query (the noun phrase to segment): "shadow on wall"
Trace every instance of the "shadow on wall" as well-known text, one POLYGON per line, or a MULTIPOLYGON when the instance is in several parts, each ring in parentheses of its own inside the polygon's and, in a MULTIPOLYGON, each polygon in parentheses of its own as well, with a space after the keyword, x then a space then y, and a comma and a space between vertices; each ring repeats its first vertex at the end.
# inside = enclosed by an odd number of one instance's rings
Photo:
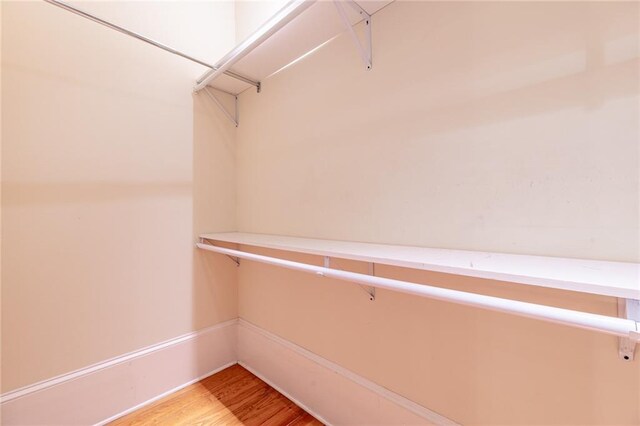
MULTIPOLYGON (((192 240, 194 244, 200 234, 211 232, 230 232, 236 230, 236 193, 235 170, 236 153, 235 138, 236 127, 228 121, 205 94, 193 94, 193 219, 192 240)), ((192 329, 197 330, 237 317, 237 265, 228 258, 198 249, 192 246, 193 259, 192 304, 192 329)), ((211 364, 205 360, 195 359, 194 372, 201 371, 198 366, 211 364)), ((230 347, 235 348, 235 341, 229 343, 230 347)), ((206 351, 199 351, 198 354, 206 354, 206 351)))
MULTIPOLYGON (((42 2, 11 2, 2 2, 2 329, 3 392, 33 383, 236 317, 235 285, 214 283, 209 264, 196 261, 193 246, 195 234, 209 230, 233 230, 235 225, 234 155, 230 141, 233 129, 226 129, 191 96, 192 80, 203 68, 124 36, 42 2)), ((139 22, 150 21, 143 14, 139 22)))
POLYGON ((47 183, 20 183, 8 182, 2 187, 7 193, 3 200, 7 207, 22 207, 54 204, 95 203, 112 203, 129 199, 141 199, 167 196, 172 194, 181 197, 187 197, 191 195, 192 183, 185 180, 185 182, 160 182, 138 183, 104 182, 47 183))

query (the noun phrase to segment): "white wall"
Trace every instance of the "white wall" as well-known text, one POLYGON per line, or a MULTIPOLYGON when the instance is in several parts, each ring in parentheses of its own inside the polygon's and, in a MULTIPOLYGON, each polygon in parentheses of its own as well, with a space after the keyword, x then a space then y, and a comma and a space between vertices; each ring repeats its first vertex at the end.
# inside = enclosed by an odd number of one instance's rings
MULTIPOLYGON (((344 34, 301 61, 264 81, 261 95, 248 90, 240 98, 241 125, 238 129, 238 226, 240 231, 387 243, 638 262, 639 175, 639 3, 541 2, 394 2, 373 17, 374 67, 367 73, 349 38, 344 34)), ((239 274, 239 314, 244 319, 456 421, 466 424, 640 424, 640 360, 627 364, 618 358, 616 338, 521 318, 381 291, 372 303, 358 286, 244 261, 239 274)), ((515 289, 505 283, 378 266, 377 275, 616 316, 616 299, 543 289, 515 289)), ((322 258, 259 249, 261 253, 322 265, 322 258)), ((366 264, 342 261, 334 266, 366 273, 366 264)))
MULTIPOLYGON (((206 69, 43 2, 3 2, 2 27, 2 324, 3 391, 7 391, 236 317, 235 266, 193 249, 194 236, 204 231, 235 229, 235 130, 205 97, 192 97, 192 84, 206 69)), ((231 49, 235 41, 234 10, 233 2, 78 2, 79 7, 211 62, 231 49)))

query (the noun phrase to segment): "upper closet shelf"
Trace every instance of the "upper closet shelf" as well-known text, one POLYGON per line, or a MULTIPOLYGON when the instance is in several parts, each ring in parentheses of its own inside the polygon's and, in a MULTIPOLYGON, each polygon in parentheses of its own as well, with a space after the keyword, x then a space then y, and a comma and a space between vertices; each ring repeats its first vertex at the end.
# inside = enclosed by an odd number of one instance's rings
POLYGON ((393 0, 338 0, 332 1, 292 0, 255 32, 215 64, 213 69, 209 70, 197 80, 194 90, 198 91, 208 86, 236 95, 253 86, 260 88, 260 81, 346 30, 350 32, 364 60, 369 62, 368 68, 371 69, 370 40, 370 16, 393 0), (365 19, 364 43, 360 43, 358 36, 351 27, 365 19))
POLYGON ((200 235, 203 239, 339 258, 475 277, 529 285, 596 294, 628 299, 640 299, 640 264, 511 254, 401 246, 302 238, 271 235, 242 233, 215 233, 200 235))

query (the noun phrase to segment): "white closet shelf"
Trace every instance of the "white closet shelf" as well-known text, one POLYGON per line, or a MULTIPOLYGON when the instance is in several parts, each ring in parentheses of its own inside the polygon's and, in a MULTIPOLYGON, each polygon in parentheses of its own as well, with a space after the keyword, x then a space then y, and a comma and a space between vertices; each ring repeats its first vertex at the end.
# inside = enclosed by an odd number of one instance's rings
POLYGON ((265 248, 274 249, 381 264, 481 278, 496 280, 513 283, 602 295, 626 299, 640 299, 640 264, 636 263, 616 262, 471 251, 377 244, 246 233, 212 233, 199 235, 203 239, 265 248))
MULTIPOLYGON (((197 80, 194 90, 198 91, 207 86, 235 95, 255 85, 259 86, 262 80, 346 30, 333 1, 299 0, 292 0, 255 32, 233 49, 197 80), (245 77, 245 81, 229 75, 229 73, 245 77)), ((366 19, 394 0, 337 0, 340 4, 344 3, 344 19, 352 26, 366 19)))

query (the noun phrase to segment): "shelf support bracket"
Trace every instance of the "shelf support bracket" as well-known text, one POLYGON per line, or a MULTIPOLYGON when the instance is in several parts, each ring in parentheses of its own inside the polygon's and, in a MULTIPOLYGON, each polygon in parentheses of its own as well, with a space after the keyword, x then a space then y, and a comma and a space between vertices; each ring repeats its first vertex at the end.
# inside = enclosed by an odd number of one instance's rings
MULTIPOLYGON (((632 320, 640 323, 640 300, 630 299, 624 299, 618 298, 618 317, 632 320)), ((633 361, 637 344, 636 340, 629 337, 619 337, 619 357, 625 361, 633 361)), ((637 331, 640 335, 640 330, 637 331)))
MULTIPOLYGON (((359 286, 368 296, 371 301, 375 301, 375 291, 376 293, 375 287, 369 287, 359 284, 359 286)), ((331 268, 331 257, 327 256, 323 256, 323 268, 331 268)), ((375 275, 374 268, 374 264, 369 262, 369 275, 375 275)))
POLYGON ((233 257, 229 255, 226 256, 233 261, 236 265, 238 268, 240 265, 240 259, 236 257, 233 257))
POLYGON ((372 55, 371 16, 353 0, 339 1, 341 0, 335 0, 333 1, 344 27, 349 33, 368 71, 372 69, 372 55), (348 16, 343 6, 343 3, 347 3, 363 18, 365 27, 364 32, 364 46, 360 40, 349 20, 348 16))
MULTIPOLYGON (((375 301, 376 297, 376 288, 374 287, 367 287, 361 286, 366 293, 368 294, 370 302, 371 301, 375 301)), ((375 276, 375 263, 368 263, 368 275, 373 276, 375 276)))
POLYGON ((238 100, 237 96, 233 95, 234 97, 235 107, 234 116, 229 112, 215 95, 212 91, 210 91, 208 87, 204 87, 204 91, 209 97, 218 107, 222 111, 226 118, 230 120, 237 128, 239 123, 238 116, 238 100))
MULTIPOLYGON (((240 265, 240 259, 239 257, 235 257, 227 254, 226 256, 233 261, 236 265, 238 268, 240 265)), ((216 246, 212 244, 204 238, 200 237, 199 240, 201 244, 205 244, 213 247, 217 247, 216 246)))

